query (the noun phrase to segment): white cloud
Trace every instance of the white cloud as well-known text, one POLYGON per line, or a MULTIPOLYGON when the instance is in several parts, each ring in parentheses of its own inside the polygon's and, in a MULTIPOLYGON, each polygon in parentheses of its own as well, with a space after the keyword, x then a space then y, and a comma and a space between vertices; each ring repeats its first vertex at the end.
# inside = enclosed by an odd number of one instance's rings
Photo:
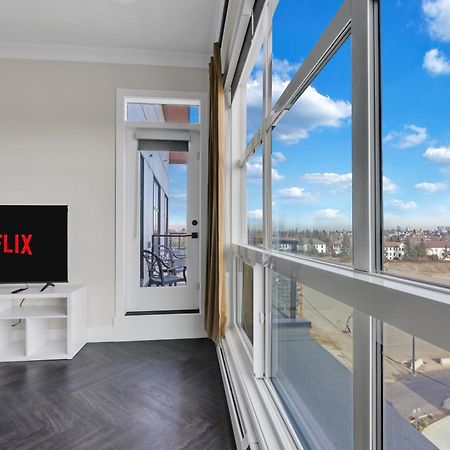
POLYGON ((281 152, 273 152, 272 157, 273 164, 275 164, 286 161, 286 159, 285 155, 281 152))
MULTIPOLYGON (((326 172, 324 173, 315 173, 305 174, 302 179, 310 183, 329 186, 339 186, 345 188, 351 188, 352 184, 352 173, 339 174, 331 172, 326 172)), ((386 193, 392 193, 398 190, 397 186, 392 180, 385 176, 383 176, 383 191, 386 193)))
POLYGON ((424 58, 423 64, 423 68, 433 75, 450 75, 450 62, 447 58, 445 54, 440 51, 436 48, 426 51, 424 58))
POLYGON ((438 163, 450 163, 450 146, 445 147, 444 146, 440 147, 430 147, 424 152, 423 156, 427 159, 433 162, 438 163))
MULTIPOLYGON (((342 126, 345 120, 351 117, 351 106, 350 102, 343 100, 335 100, 318 92, 314 87, 310 86, 305 91, 299 99, 287 113, 274 130, 273 138, 287 144, 295 144, 308 137, 310 131, 320 127, 331 127, 336 128, 342 126)), ((281 92, 285 86, 283 82, 278 82, 274 79, 273 90, 281 92)))
POLYGON ((185 199, 187 198, 187 194, 185 193, 172 193, 170 196, 171 199, 185 199))
POLYGON ((387 193, 391 193, 396 192, 398 188, 397 186, 392 180, 385 176, 383 176, 383 192, 387 193))
POLYGON ((450 175, 450 167, 446 166, 448 167, 443 167, 439 169, 440 172, 446 174, 446 175, 450 175))
POLYGON ((287 124, 278 125, 277 133, 274 133, 274 139, 278 140, 288 145, 292 145, 298 143, 301 139, 306 139, 309 135, 307 130, 295 130, 288 126, 284 126, 287 124))
POLYGON ((300 66, 300 63, 291 63, 285 59, 282 60, 274 58, 272 62, 272 71, 285 79, 292 78, 293 74, 297 71, 300 66))
POLYGON ((418 145, 422 143, 427 139, 428 135, 427 128, 417 126, 412 124, 410 125, 405 125, 402 131, 394 131, 389 133, 383 140, 386 143, 390 142, 393 147, 401 148, 401 149, 413 147, 418 145))
POLYGON ((277 197, 281 199, 292 200, 302 202, 311 202, 314 200, 314 196, 308 191, 304 188, 300 187, 294 187, 287 188, 281 189, 277 192, 277 197))
POLYGON ((285 177, 279 173, 276 169, 272 169, 272 180, 276 182, 279 181, 283 180, 285 177))
POLYGON ((446 190, 447 188, 447 184, 440 182, 433 183, 431 182, 422 182, 415 185, 415 188, 430 193, 434 193, 440 191, 446 190))
POLYGON ((306 181, 310 183, 322 185, 339 185, 343 187, 351 187, 352 179, 352 173, 341 174, 330 172, 323 173, 313 173, 305 174, 302 178, 306 181))
MULTIPOLYGON (((263 166, 261 157, 255 157, 255 162, 247 162, 246 169, 247 167, 247 177, 250 182, 261 182, 263 177, 263 166)), ((272 168, 272 180, 276 182, 284 179, 284 176, 280 174, 277 169, 272 168)))
POLYGON ((450 0, 422 0, 422 9, 426 17, 429 33, 432 38, 443 41, 450 41, 450 0))
POLYGON ((407 201, 405 202, 400 200, 394 199, 389 202, 390 205, 403 210, 408 210, 415 209, 417 208, 417 204, 413 201, 407 201))
POLYGON ((263 217, 263 210, 261 209, 256 209, 254 210, 249 210, 247 214, 248 218, 253 219, 262 219, 263 217))
POLYGON ((262 179, 263 171, 263 164, 260 162, 247 162, 246 168, 247 172, 247 178, 254 179, 262 179))
POLYGON ((339 216, 340 210, 338 209, 327 208, 325 209, 316 211, 314 214, 317 218, 326 219, 333 219, 339 216))
MULTIPOLYGON (((286 144, 295 144, 308 137, 310 131, 320 127, 341 127, 351 115, 351 103, 345 100, 336 100, 318 92, 314 87, 310 86, 305 91, 300 98, 277 126, 273 138, 286 144)), ((249 107, 248 124, 248 129, 258 129, 262 120, 262 97, 263 75, 262 70, 258 69, 253 74, 247 85, 247 102, 249 107)), ((272 94, 275 103, 288 84, 299 64, 293 64, 285 60, 274 60, 273 67, 272 94)))

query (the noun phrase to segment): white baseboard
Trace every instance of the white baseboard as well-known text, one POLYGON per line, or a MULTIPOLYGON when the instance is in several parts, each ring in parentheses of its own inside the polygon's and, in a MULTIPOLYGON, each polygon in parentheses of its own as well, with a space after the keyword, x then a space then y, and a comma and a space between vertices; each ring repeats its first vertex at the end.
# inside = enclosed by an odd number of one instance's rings
MULTIPOLYGON (((237 328, 227 329, 225 337, 221 339, 220 346, 223 362, 220 366, 225 383, 229 385, 229 390, 225 389, 228 402, 231 398, 235 406, 229 410, 231 418, 238 419, 242 430, 241 435, 235 431, 236 445, 239 450, 249 449, 270 450, 274 449, 297 450, 302 450, 303 448, 297 438, 293 436, 269 392, 264 379, 259 379, 254 376, 252 364, 236 329, 237 328)), ((236 430, 237 421, 232 427, 236 430)))
POLYGON ((155 315, 127 316, 115 319, 113 327, 89 327, 87 341, 90 342, 110 342, 133 341, 181 339, 203 338, 207 337, 203 327, 203 314, 177 314, 175 315, 155 315))

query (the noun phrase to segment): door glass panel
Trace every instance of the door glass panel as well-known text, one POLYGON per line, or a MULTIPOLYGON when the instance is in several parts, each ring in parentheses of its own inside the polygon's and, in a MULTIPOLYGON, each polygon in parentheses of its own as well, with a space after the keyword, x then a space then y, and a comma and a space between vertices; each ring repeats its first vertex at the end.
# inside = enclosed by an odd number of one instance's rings
POLYGON ((140 151, 140 249, 140 287, 149 287, 186 286, 188 273, 187 266, 187 192, 187 181, 188 147, 183 148, 177 145, 175 150, 170 150, 171 142, 164 142, 159 150, 155 140, 150 146, 154 149, 140 151))
POLYGON ((200 123, 200 107, 196 105, 162 104, 158 103, 142 102, 131 102, 127 102, 126 111, 126 121, 136 121, 158 123, 170 122, 171 123, 187 123, 196 124, 200 123))

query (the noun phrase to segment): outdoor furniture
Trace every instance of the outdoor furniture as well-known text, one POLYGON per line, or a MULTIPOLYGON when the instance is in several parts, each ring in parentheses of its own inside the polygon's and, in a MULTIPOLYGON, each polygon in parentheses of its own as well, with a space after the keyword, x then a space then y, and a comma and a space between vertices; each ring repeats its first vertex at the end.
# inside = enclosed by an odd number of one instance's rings
POLYGON ((153 252, 161 258, 168 266, 172 267, 174 274, 182 273, 184 282, 187 283, 187 279, 186 272, 187 268, 186 263, 186 255, 177 255, 173 249, 167 246, 163 245, 154 245, 153 252))
POLYGON ((142 257, 143 257, 147 267, 149 280, 147 284, 148 287, 155 285, 156 286, 177 286, 177 283, 185 280, 182 278, 178 278, 175 270, 173 266, 169 264, 161 258, 155 253, 148 250, 142 250, 142 257))

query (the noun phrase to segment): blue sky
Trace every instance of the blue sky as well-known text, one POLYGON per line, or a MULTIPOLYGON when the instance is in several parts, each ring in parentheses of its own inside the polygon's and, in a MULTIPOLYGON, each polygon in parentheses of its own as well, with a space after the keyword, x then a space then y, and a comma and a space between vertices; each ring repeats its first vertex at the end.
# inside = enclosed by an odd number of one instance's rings
MULTIPOLYGON (((428 227, 450 224, 450 202, 448 197, 450 179, 450 0, 422 0, 403 2, 385 0, 382 4, 382 30, 383 160, 385 223, 387 227, 401 226, 428 227)), ((351 41, 348 40, 277 126, 273 134, 274 169, 273 178, 273 204, 274 228, 297 228, 351 229, 351 41)), ((280 0, 273 22, 273 89, 275 99, 281 93, 341 4, 336 1, 280 0)), ((260 120, 261 64, 259 60, 252 73, 248 88, 248 129, 253 132, 260 120)), ((248 163, 248 207, 251 225, 260 215, 261 204, 260 192, 255 185, 262 182, 258 172, 259 157, 255 156, 248 163)))
POLYGON ((183 164, 169 164, 169 211, 169 228, 179 231, 183 228, 186 228, 187 212, 187 165, 183 164))

